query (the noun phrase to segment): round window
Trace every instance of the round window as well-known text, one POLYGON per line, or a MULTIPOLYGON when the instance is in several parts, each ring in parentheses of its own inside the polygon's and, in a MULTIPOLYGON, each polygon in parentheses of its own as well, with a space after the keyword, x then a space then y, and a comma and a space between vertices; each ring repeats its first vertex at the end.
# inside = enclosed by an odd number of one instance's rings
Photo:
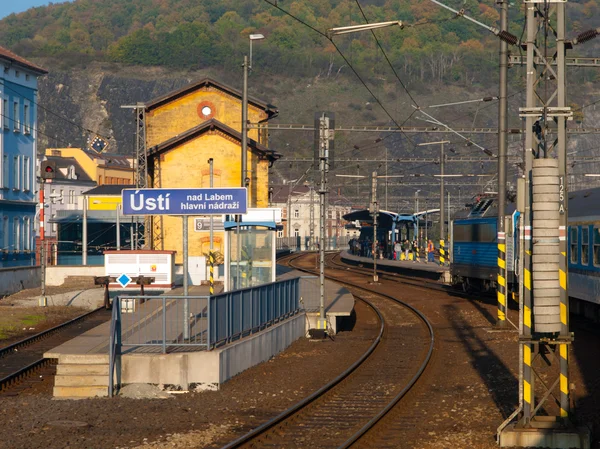
POLYGON ((206 116, 208 116, 212 114, 212 111, 210 107, 208 106, 204 106, 201 110, 202 114, 206 116))
POLYGON ((208 120, 213 118, 215 112, 215 108, 213 103, 209 101, 204 101, 197 105, 197 113, 200 118, 204 120, 208 120))

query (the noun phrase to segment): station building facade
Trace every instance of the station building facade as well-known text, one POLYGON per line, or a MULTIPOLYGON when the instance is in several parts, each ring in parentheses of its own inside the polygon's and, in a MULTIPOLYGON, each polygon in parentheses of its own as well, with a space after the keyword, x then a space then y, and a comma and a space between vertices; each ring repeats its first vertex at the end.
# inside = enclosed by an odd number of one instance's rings
MULTIPOLYGON (((148 159, 149 186, 156 188, 210 188, 210 166, 209 159, 213 159, 213 187, 239 187, 241 183, 241 131, 242 93, 230 87, 207 78, 161 97, 145 105, 146 144, 148 159)), ((269 168, 281 155, 267 147, 266 122, 277 113, 276 107, 259 100, 248 99, 248 122, 261 124, 261 129, 249 129, 247 150, 248 207, 269 207, 269 168)), ((182 221, 181 217, 154 216, 146 235, 153 250, 176 250, 176 263, 182 263, 182 221)), ((196 231, 190 221, 189 256, 202 256, 209 251, 209 231, 205 229, 196 231)), ((214 231, 214 249, 223 253, 224 231, 214 231)))
POLYGON ((47 71, 0 46, 0 93, 2 113, 0 119, 0 246, 0 267, 35 265, 35 250, 34 227, 36 215, 36 177, 37 129, 38 77, 45 75, 47 71))

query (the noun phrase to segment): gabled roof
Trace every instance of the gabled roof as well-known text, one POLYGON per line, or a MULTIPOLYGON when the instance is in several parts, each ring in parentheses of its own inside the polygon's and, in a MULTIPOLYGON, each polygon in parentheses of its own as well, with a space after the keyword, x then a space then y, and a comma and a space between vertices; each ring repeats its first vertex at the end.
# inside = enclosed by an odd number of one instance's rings
POLYGON ((12 63, 14 63, 24 67, 38 74, 43 75, 49 73, 46 70, 34 64, 12 52, 4 47, 0 46, 0 59, 4 59, 8 60, 12 63))
MULTIPOLYGON (((172 91, 164 95, 153 100, 145 105, 146 111, 150 111, 202 88, 213 87, 241 100, 242 100, 242 92, 229 86, 209 78, 204 78, 194 83, 189 84, 180 89, 172 91)), ((256 107, 265 111, 270 117, 276 114, 279 110, 275 106, 258 99, 252 97, 248 97, 248 103, 256 107)))
POLYGON ((82 151, 91 159, 99 159, 105 161, 104 166, 114 168, 128 169, 132 169, 132 165, 128 156, 121 155, 117 154, 107 153, 100 153, 92 149, 86 148, 82 148, 82 151))
POLYGON ((61 180, 76 182, 84 182, 95 183, 94 179, 91 179, 79 164, 75 158, 71 157, 46 156, 46 160, 55 162, 57 170, 55 175, 57 180, 61 180), (70 179, 59 170, 62 169, 68 169, 69 166, 74 166, 75 172, 77 179, 70 179))
MULTIPOLYGON (((205 133, 217 130, 240 142, 241 144, 241 133, 238 132, 219 121, 214 119, 211 119, 193 128, 162 143, 148 149, 148 156, 153 157, 193 139, 194 139, 205 133)), ((282 155, 268 148, 252 139, 248 138, 248 147, 262 158, 273 161, 280 158, 282 155)))
POLYGON ((134 185, 122 185, 110 184, 106 184, 94 188, 85 192, 84 191, 84 195, 118 195, 120 196, 123 189, 131 189, 137 187, 134 185))

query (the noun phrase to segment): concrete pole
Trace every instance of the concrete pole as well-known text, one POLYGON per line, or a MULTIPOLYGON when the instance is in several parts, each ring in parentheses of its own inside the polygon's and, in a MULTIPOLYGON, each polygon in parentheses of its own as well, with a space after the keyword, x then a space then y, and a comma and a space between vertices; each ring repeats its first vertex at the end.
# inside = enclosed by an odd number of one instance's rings
POLYGON ((324 307, 325 298, 324 275, 325 229, 325 223, 326 207, 325 203, 326 189, 326 138, 327 128, 325 114, 322 114, 320 119, 319 142, 319 157, 320 179, 320 188, 319 192, 320 202, 320 231, 319 254, 320 297, 320 308, 318 329, 322 329, 326 330, 326 317, 324 307))
POLYGON ((441 176, 440 189, 440 264, 445 266, 445 223, 444 225, 445 217, 445 210, 444 203, 445 191, 444 187, 445 161, 444 148, 444 144, 442 141, 440 152, 440 172, 441 176))
MULTIPOLYGON (((497 292, 497 318, 496 327, 506 327, 506 300, 507 296, 506 275, 506 241, 505 234, 506 186, 507 142, 507 97, 508 43, 500 38, 499 63, 499 111, 498 134, 498 208, 497 231, 498 259, 497 292)), ((508 31, 508 0, 498 0, 500 7, 500 31, 508 31)))
MULTIPOLYGON (((189 308, 188 289, 188 220, 188 216, 182 216, 183 226, 183 284, 184 306, 184 311, 183 309, 184 317, 184 323, 183 336, 185 340, 189 339, 189 308)), ((163 313, 167 313, 164 310, 163 313)))
MULTIPOLYGON (((559 195, 560 214, 559 219, 559 249, 560 253, 559 270, 561 280, 560 287, 560 307, 565 312, 561 314, 561 326, 560 337, 562 341, 559 347, 561 388, 560 386, 560 415, 567 423, 571 415, 570 404, 569 374, 568 349, 570 345, 566 344, 570 336, 569 327, 568 265, 567 256, 568 203, 566 118, 560 115, 557 119, 558 152, 560 188, 559 195)), ((566 28, 566 7, 564 3, 556 4, 557 32, 557 72, 558 108, 567 108, 566 91, 566 64, 565 60, 566 52, 565 40, 566 28)))
POLYGON ((87 245, 88 241, 87 230, 87 209, 88 203, 87 198, 84 194, 83 201, 83 212, 82 235, 82 265, 85 266, 87 265, 87 245))
POLYGON ((242 140, 241 144, 242 148, 241 171, 241 187, 246 187, 247 185, 246 178, 247 180, 247 137, 248 115, 248 57, 244 55, 243 72, 243 82, 242 105, 242 140))
MULTIPOLYGON (((40 254, 41 276, 41 295, 38 303, 40 307, 47 307, 46 288, 46 259, 45 236, 44 219, 45 221, 45 190, 44 179, 41 177, 40 184, 40 227, 39 225, 40 233, 40 254)), ((9 232, 6 229, 5 232, 9 232)))
POLYGON ((377 268, 377 250, 378 246, 377 239, 377 223, 378 213, 377 190, 377 171, 374 171, 372 175, 372 198, 373 220, 373 241, 372 245, 373 265, 373 282, 376 283, 378 282, 377 268))
MULTIPOLYGON (((214 253, 214 218, 212 214, 210 217, 210 235, 209 239, 210 243, 209 252, 209 292, 211 296, 214 294, 214 260, 215 262, 214 253)), ((214 178, 214 162, 213 158, 208 159, 210 170, 210 188, 213 188, 214 178)))

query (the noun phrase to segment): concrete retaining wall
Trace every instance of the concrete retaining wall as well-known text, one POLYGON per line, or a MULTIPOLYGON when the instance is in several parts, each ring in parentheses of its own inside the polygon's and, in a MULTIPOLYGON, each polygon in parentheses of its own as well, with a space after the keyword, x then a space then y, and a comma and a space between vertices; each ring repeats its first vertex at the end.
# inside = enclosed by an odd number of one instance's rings
POLYGON ((48 266, 46 270, 46 285, 51 286, 62 286, 67 277, 77 276, 78 277, 89 277, 92 281, 94 276, 105 276, 105 269, 104 265, 79 266, 61 265, 55 266, 48 266))
POLYGON ((206 389, 218 389, 220 384, 247 369, 271 358, 288 347, 292 343, 305 335, 305 315, 302 313, 283 322, 277 324, 253 336, 244 338, 222 348, 211 351, 206 351, 166 354, 123 354, 121 384, 142 383, 180 386, 184 391, 191 388, 206 389))
POLYGON ((39 287, 41 284, 41 270, 39 266, 30 266, 26 267, 0 268, 0 297, 6 296, 15 293, 24 289, 39 287))

